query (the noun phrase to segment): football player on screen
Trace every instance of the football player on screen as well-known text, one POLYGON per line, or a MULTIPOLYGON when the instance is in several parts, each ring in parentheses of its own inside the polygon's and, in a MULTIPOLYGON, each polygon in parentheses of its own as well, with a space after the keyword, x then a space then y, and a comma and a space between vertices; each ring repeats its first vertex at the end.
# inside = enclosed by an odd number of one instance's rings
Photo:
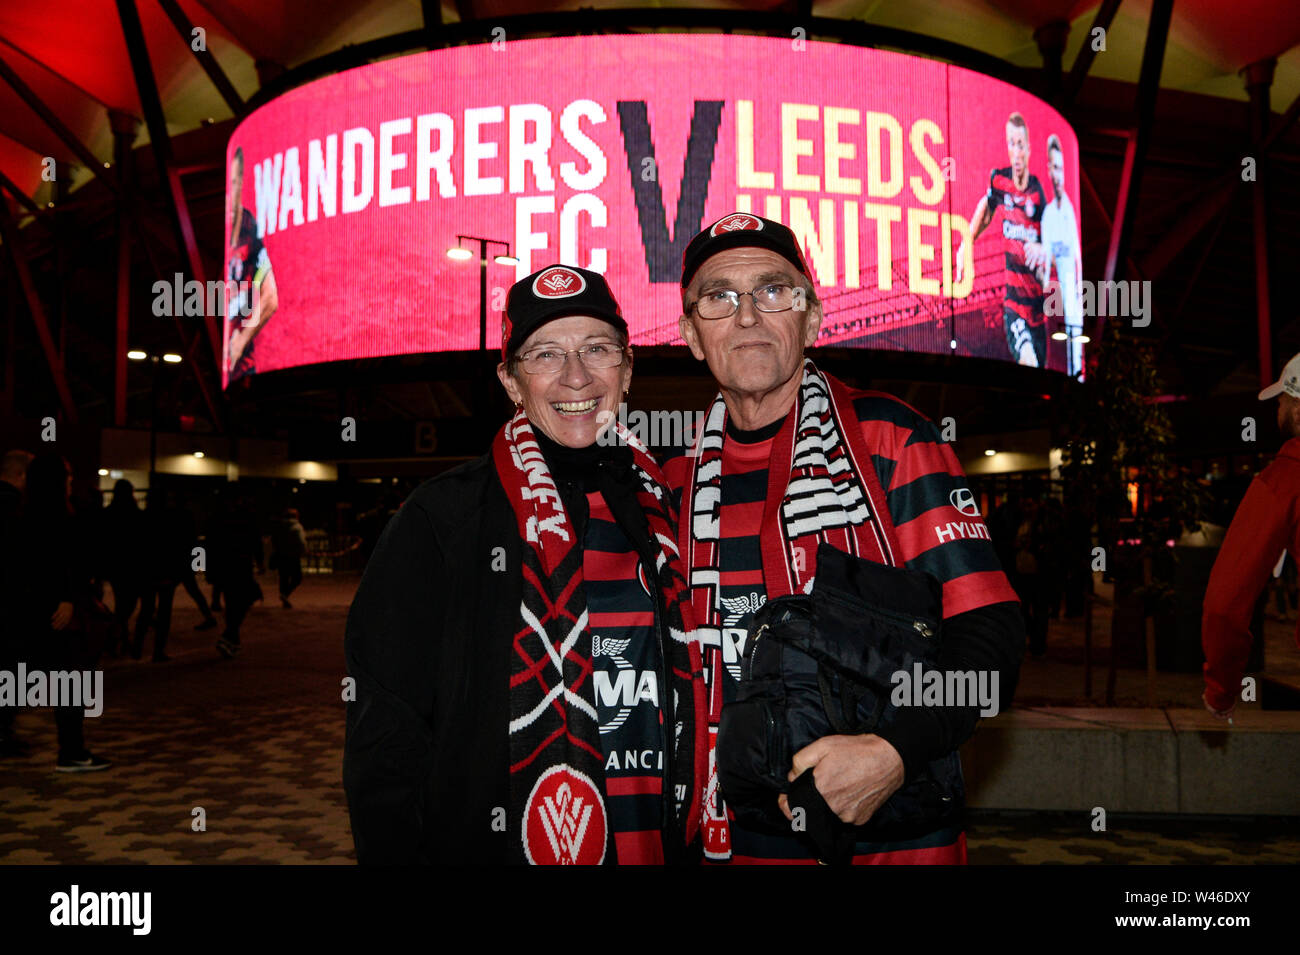
POLYGON ((231 161, 226 206, 230 224, 230 244, 227 274, 225 319, 227 328, 226 364, 231 381, 255 372, 253 341, 274 314, 278 304, 277 286, 266 249, 257 228, 255 217, 242 203, 244 164, 242 147, 237 147, 231 161))
MULTIPOLYGON (((1045 194, 1037 178, 1029 172, 1029 142, 1026 122, 1020 112, 1012 112, 1006 122, 1006 139, 1010 166, 991 170, 988 190, 979 200, 972 214, 970 242, 974 242, 1001 211, 1006 280, 1003 313, 1007 342, 1011 357, 1020 364, 1038 367, 1046 367, 1046 337, 1044 313, 1044 289, 1050 267, 1050 254, 1041 242, 1040 224, 1046 202, 1045 194)), ((962 282, 967 242, 963 238, 956 257, 954 282, 962 282)))
POLYGON ((1083 373, 1083 344, 1080 339, 1083 333, 1081 256, 1078 224, 1071 201, 1065 191, 1063 150, 1059 137, 1054 133, 1048 136, 1047 147, 1050 176, 1055 195, 1044 210, 1041 223, 1041 237, 1055 267, 1065 321, 1067 374, 1077 377, 1083 373))

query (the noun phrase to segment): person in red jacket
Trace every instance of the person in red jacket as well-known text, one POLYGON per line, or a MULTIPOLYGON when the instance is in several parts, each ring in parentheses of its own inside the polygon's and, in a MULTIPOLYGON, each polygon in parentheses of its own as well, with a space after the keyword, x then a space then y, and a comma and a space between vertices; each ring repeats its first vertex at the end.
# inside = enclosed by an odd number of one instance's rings
MULTIPOLYGON (((1251 646, 1249 624, 1254 605, 1284 550, 1300 556, 1300 353, 1286 364, 1280 379, 1259 393, 1259 400, 1278 398, 1277 420, 1280 431, 1287 439, 1275 460, 1253 480, 1233 519, 1211 574, 1203 606, 1202 629, 1205 687, 1202 700, 1209 711, 1221 719, 1229 719, 1240 696, 1242 676, 1251 646)), ((1300 646, 1300 627, 1295 637, 1300 646)))

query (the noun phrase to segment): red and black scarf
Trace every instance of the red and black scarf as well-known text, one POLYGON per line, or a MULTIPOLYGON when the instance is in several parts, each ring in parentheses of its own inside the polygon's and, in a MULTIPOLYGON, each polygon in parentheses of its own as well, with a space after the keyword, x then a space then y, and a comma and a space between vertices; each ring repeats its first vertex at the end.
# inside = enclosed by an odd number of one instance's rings
MULTIPOLYGON (((510 828, 522 835, 516 847, 522 861, 532 864, 598 864, 611 862, 613 841, 604 802, 605 784, 594 688, 592 644, 583 584, 583 551, 526 414, 520 409, 498 434, 492 447, 495 467, 515 513, 523 543, 523 593, 510 676, 510 828)), ((665 729, 673 759, 667 766, 675 799, 676 830, 688 845, 698 834, 707 746, 702 658, 691 614, 687 582, 678 551, 665 478, 644 447, 616 423, 618 437, 632 448, 633 467, 640 484, 636 493, 659 553, 655 570, 665 615, 662 642, 673 700, 675 727, 665 729)))
MULTIPOLYGON (((768 470, 768 488, 759 535, 766 600, 810 590, 816 573, 815 556, 818 544, 824 541, 842 551, 893 566, 901 562, 901 547, 847 387, 833 377, 822 375, 810 360, 805 360, 795 413, 788 416, 773 441, 768 470)), ((720 529, 723 445, 726 429, 727 408, 720 393, 710 408, 694 453, 695 462, 683 491, 679 537, 691 574, 692 606, 703 646, 721 646, 724 609, 721 605, 720 529)), ((709 755, 704 826, 704 852, 709 859, 730 858, 730 842, 725 811, 717 786, 713 746, 723 703, 722 682, 715 673, 708 692, 709 755)))

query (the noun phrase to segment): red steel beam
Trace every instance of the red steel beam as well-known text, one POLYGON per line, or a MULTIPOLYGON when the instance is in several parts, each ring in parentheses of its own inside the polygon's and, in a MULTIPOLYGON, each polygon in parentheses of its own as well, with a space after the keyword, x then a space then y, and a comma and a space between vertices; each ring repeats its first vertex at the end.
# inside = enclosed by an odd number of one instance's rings
POLYGON ((1297 96, 1283 115, 1278 125, 1270 131, 1263 141, 1261 148, 1268 151, 1281 136, 1285 135, 1300 116, 1300 96, 1297 96))
MULTIPOLYGON (((1085 191, 1098 210, 1105 228, 1109 231, 1112 226, 1112 220, 1109 211, 1106 207, 1092 179, 1081 161, 1079 167, 1081 183, 1085 191)), ((1147 277, 1146 271, 1130 257, 1126 260, 1129 268, 1133 270, 1139 279, 1147 277)))
MULTIPOLYGON (((115 0, 144 117, 149 130, 152 149, 159 174, 167 183, 165 192, 179 240, 178 245, 185 252, 191 275, 201 284, 206 284, 205 273, 180 179, 173 162, 168 131, 139 16, 134 0, 115 0)), ((221 334, 214 315, 204 315, 214 361, 219 364, 222 358, 221 334)))
POLYGON ((32 199, 28 196, 4 173, 0 171, 0 187, 9 192, 17 202, 34 215, 38 215, 41 210, 32 199))
POLYGON ((193 45, 193 25, 175 0, 158 0, 158 3, 176 28, 183 41, 193 54, 236 118, 242 118, 246 111, 246 105, 210 51, 206 49, 196 50, 193 45))
POLYGON ((1144 275, 1150 279, 1160 275, 1185 247, 1211 223, 1230 203, 1241 181, 1239 170, 1233 170, 1216 179, 1204 198, 1193 203, 1180 218, 1173 222, 1166 231, 1164 236, 1142 259, 1141 268, 1144 275))
POLYGON ((28 262, 19 244, 18 230, 5 200, 0 195, 0 238, 8 251, 9 257, 36 329, 39 340, 65 416, 69 423, 76 424, 77 412, 70 392, 63 363, 57 351, 47 320, 44 308, 37 293, 28 262))
MULTIPOLYGON (((18 322, 16 297, 10 293, 9 278, 6 274, 4 285, 0 287, 4 289, 5 333, 4 381, 4 387, 0 391, 0 411, 6 416, 13 416, 14 410, 16 363, 16 327, 18 322)), ((0 203, 4 199, 0 195, 0 203)))
POLYGON ((1071 103, 1079 91, 1098 51, 1093 47, 1092 32, 1100 27, 1103 31, 1108 30, 1122 0, 1103 0, 1094 20, 1072 66, 1071 70, 1062 87, 1061 102, 1065 104, 1071 103))
MULTIPOLYGON (((173 316, 184 357, 194 375, 202 397, 211 419, 219 433, 223 428, 223 417, 219 400, 212 390, 206 369, 198 357, 198 345, 203 337, 201 333, 190 334, 187 325, 187 319, 181 316, 173 316)), ((155 255, 141 220, 133 214, 130 219, 137 231, 137 239, 148 260, 153 274, 160 276, 165 274, 155 255)))
POLYGON ((120 428, 127 425, 127 394, 129 331, 130 275, 131 264, 130 199, 134 171, 132 146, 139 123, 136 117, 123 111, 110 110, 109 117, 114 139, 114 161, 121 197, 118 201, 117 216, 118 238, 114 365, 114 425, 120 428))
POLYGON ((1260 389, 1266 387, 1273 379, 1271 304, 1270 294, 1268 192, 1269 179, 1266 147, 1271 119, 1270 96, 1276 61, 1269 59, 1251 64, 1246 70, 1246 85, 1249 96, 1251 142, 1256 145, 1256 179, 1252 185, 1253 227, 1259 375, 1260 389))
POLYGON ((112 193, 117 194, 116 183, 112 176, 106 174, 104 164, 93 155, 88 149, 4 60, 0 56, 0 77, 12 87, 17 94, 46 124, 58 137, 80 160, 112 193))
MULTIPOLYGON (((1110 282, 1120 278, 1121 264, 1126 262, 1146 155, 1154 123, 1155 103, 1159 88, 1159 79, 1172 16, 1173 0, 1153 0, 1139 79, 1137 102, 1137 121, 1127 144, 1103 279, 1110 282)), ((1098 317, 1098 339, 1105 328, 1105 318, 1098 317)))

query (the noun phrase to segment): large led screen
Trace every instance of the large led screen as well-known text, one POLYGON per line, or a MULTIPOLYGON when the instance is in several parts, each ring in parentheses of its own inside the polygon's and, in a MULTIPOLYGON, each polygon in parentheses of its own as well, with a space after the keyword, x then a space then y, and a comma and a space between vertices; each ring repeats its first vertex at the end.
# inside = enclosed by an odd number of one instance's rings
POLYGON ((700 228, 733 211, 752 211, 788 224, 802 240, 826 312, 820 344, 998 358, 1076 374, 1082 350, 1052 333, 1074 333, 1080 321, 1077 137, 1054 109, 1020 89, 981 74, 922 58, 832 43, 742 36, 662 34, 521 40, 427 52, 360 67, 295 89, 255 111, 238 126, 228 147, 225 275, 227 287, 223 381, 307 363, 479 347, 480 247, 465 261, 446 256, 461 234, 501 241, 488 247, 488 346, 500 347, 500 309, 512 281, 553 262, 589 267, 607 275, 629 321, 633 344, 677 343, 681 250, 700 228), (518 265, 494 262, 508 248, 518 265))

